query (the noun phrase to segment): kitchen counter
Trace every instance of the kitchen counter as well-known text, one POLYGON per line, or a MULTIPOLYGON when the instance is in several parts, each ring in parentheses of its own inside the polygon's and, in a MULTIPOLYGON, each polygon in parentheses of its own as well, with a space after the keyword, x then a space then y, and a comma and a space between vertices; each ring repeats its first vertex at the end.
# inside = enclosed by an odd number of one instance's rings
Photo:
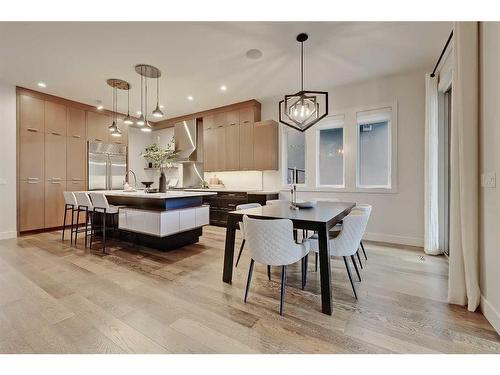
POLYGON ((143 190, 131 191, 130 192, 117 190, 105 191, 101 191, 108 197, 131 197, 135 198, 158 199, 162 200, 169 199, 176 199, 190 197, 200 197, 214 195, 217 193, 214 191, 207 191, 207 189, 201 189, 197 190, 193 189, 194 190, 176 190, 168 191, 165 193, 147 193, 143 190))
POLYGON ((183 190, 185 191, 200 192, 226 192, 230 193, 235 192, 240 193, 257 194, 262 195, 277 194, 280 192, 278 191, 271 191, 246 189, 241 189, 219 188, 195 188, 189 189, 190 188, 183 190))

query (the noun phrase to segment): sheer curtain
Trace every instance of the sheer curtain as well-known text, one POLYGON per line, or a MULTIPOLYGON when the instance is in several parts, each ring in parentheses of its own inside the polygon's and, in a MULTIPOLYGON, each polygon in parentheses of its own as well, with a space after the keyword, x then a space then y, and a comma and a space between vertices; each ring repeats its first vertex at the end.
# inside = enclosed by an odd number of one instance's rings
POLYGON ((474 22, 459 22, 454 24, 454 41, 452 82, 453 88, 450 151, 450 246, 448 299, 450 303, 468 305, 468 310, 475 311, 480 301, 480 295, 478 275, 478 123, 478 24, 474 22))
POLYGON ((425 78, 426 97, 425 128, 425 201, 424 211, 425 225, 424 235, 425 239, 424 244, 424 249, 427 254, 435 255, 443 253, 439 248, 438 198, 438 79, 427 74, 425 78))

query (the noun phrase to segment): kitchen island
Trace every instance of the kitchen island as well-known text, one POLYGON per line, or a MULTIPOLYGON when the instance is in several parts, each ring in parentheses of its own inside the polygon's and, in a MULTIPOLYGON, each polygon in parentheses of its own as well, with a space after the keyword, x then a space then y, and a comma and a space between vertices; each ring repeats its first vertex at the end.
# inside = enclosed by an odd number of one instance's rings
POLYGON ((203 204, 203 197, 217 194, 212 192, 169 191, 165 193, 146 193, 142 191, 127 192, 123 191, 104 191, 109 203, 120 207, 118 215, 118 227, 122 233, 128 233, 131 238, 142 245, 163 250, 170 250, 198 242, 203 226, 209 224, 209 206, 203 204))

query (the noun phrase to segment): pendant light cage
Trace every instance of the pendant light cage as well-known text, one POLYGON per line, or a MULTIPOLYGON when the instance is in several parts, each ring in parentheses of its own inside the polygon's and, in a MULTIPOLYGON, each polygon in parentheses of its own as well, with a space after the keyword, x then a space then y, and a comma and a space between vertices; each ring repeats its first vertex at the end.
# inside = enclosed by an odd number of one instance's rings
POLYGON ((308 38, 308 34, 302 33, 297 36, 296 40, 300 43, 301 56, 300 61, 300 68, 301 90, 295 94, 285 95, 284 99, 279 102, 279 121, 283 124, 303 132, 315 124, 328 115, 328 92, 322 91, 312 91, 304 90, 304 43, 308 38))

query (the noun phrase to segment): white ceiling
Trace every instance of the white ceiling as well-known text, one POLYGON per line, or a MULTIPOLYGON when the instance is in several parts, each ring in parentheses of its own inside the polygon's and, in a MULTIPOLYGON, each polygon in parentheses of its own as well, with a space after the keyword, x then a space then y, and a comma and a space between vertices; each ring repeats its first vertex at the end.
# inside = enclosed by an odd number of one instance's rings
MULTIPOLYGON (((161 100, 167 118, 254 98, 259 100, 299 90, 299 49, 294 37, 301 32, 308 32, 309 38, 305 45, 305 89, 320 90, 348 83, 434 65, 451 29, 451 22, 411 22, 389 23, 357 22, 206 22, 200 23, 172 22, 146 23, 142 22, 66 23, 41 23, 0 23, 0 81, 38 90, 93 105, 101 99, 107 109, 111 108, 111 89, 105 83, 106 78, 120 78, 131 82, 131 114, 140 109, 139 77, 133 69, 137 63, 147 63, 159 67, 163 74, 160 86, 161 100), (246 51, 253 48, 261 49, 263 56, 259 61, 246 58, 246 51), (40 81, 46 82, 47 88, 41 89, 36 85, 40 81), (227 86, 227 92, 221 92, 218 88, 223 84, 227 86), (187 101, 187 95, 193 95, 194 101, 187 101)), ((126 112, 126 94, 119 96, 119 111, 126 112)), ((154 106, 155 83, 151 81, 150 98, 151 110, 154 106)))

